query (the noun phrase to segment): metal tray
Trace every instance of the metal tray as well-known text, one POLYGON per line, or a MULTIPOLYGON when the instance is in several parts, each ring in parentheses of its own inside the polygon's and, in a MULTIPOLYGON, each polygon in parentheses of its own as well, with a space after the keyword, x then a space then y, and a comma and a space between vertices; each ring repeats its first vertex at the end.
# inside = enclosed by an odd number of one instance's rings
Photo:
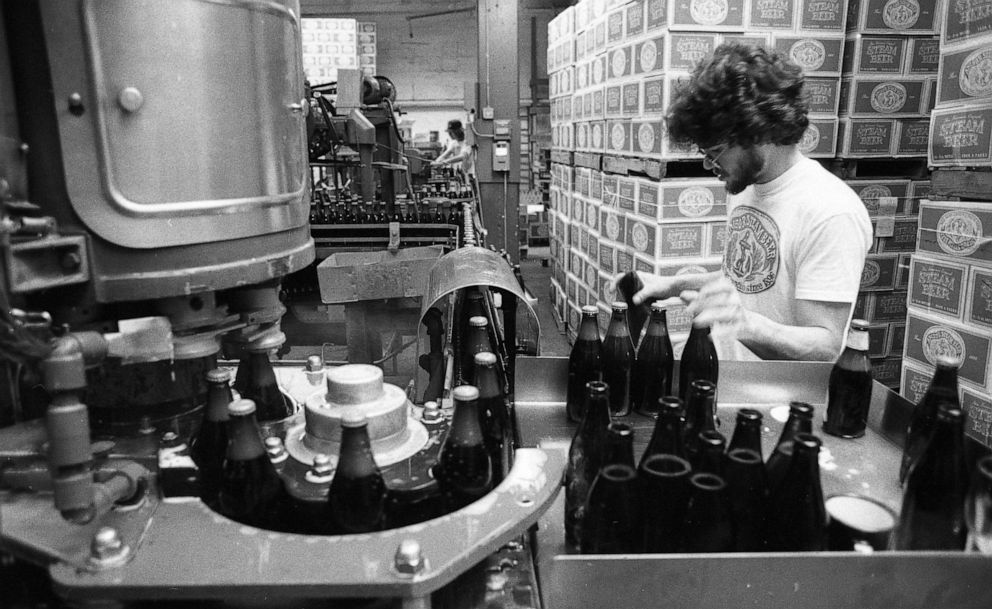
MULTIPOLYGON (((852 552, 586 555, 567 554, 564 547, 563 498, 561 494, 539 522, 534 544, 545 609, 668 607, 728 608, 749 606, 767 608, 951 608, 992 608, 992 559, 973 552, 878 552, 869 555, 852 552)), ((722 432, 732 433, 737 408, 748 406, 764 413, 763 450, 766 458, 778 438, 790 400, 802 400, 815 406, 814 432, 822 439, 821 476, 825 496, 853 492, 876 498, 898 513, 901 502, 898 472, 905 429, 912 404, 877 382, 874 386, 867 435, 854 441, 824 435, 821 430, 831 363, 795 362, 721 362, 718 403, 722 432)), ((567 358, 519 358, 516 411, 522 445, 567 451, 575 426, 567 421, 564 408, 567 358)), ((634 413, 625 419, 635 428, 635 454, 639 456, 651 434, 654 420, 634 413)))

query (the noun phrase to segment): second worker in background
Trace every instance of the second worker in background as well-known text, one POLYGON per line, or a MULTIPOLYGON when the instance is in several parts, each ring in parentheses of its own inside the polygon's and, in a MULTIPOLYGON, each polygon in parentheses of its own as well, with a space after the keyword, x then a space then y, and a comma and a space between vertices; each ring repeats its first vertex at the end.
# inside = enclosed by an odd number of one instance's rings
POLYGON ((637 273, 645 287, 634 296, 635 303, 681 295, 698 326, 724 325, 736 328, 736 342, 717 341, 721 359, 835 360, 841 349, 859 287, 866 254, 872 242, 872 229, 866 209, 852 188, 800 152, 798 145, 808 125, 802 70, 779 56, 763 49, 726 43, 697 66, 689 82, 677 92, 666 116, 669 136, 678 142, 695 144, 704 156, 704 166, 723 181, 728 192, 727 240, 721 272, 670 276, 637 273))

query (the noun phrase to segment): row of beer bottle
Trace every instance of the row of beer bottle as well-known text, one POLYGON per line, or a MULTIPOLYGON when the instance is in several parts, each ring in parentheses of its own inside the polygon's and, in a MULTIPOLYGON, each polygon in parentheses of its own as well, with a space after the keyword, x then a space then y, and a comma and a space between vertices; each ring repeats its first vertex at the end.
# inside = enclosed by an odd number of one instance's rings
MULTIPOLYGON (((368 532, 412 523, 406 506, 390 497, 381 472, 373 457, 365 415, 353 409, 343 413, 340 455, 331 476, 328 457, 319 454, 302 484, 312 484, 316 493, 290 493, 278 467, 289 457, 278 438, 271 437, 263 441, 256 417, 256 404, 250 399, 234 399, 230 384, 230 373, 220 368, 208 373, 208 399, 203 421, 190 446, 190 454, 199 469, 200 497, 206 504, 234 520, 267 529, 306 533, 335 534, 368 532)), ((419 515, 426 520, 460 508, 488 493, 494 486, 494 451, 486 442, 492 433, 484 433, 478 388, 466 385, 453 389, 455 408, 451 426, 442 446, 434 471, 440 499, 426 502, 431 506, 419 515)), ((493 363, 483 356, 480 368, 493 363)))
MULTIPOLYGON (((625 302, 615 302, 605 338, 600 339, 597 307, 589 305, 582 308, 582 316, 576 339, 569 356, 566 410, 569 421, 581 422, 585 386, 588 382, 602 380, 610 386, 610 411, 615 416, 625 416, 633 409, 653 416, 657 414, 658 398, 674 393, 673 379, 674 357, 671 340, 668 332, 666 311, 659 302, 652 304, 644 336, 635 347, 634 336, 640 336, 640 327, 634 335, 630 329, 639 323, 630 321, 630 308, 625 302)), ((681 356, 678 392, 684 400, 692 380, 702 379, 717 383, 719 374, 719 361, 708 327, 693 326, 681 356)))
POLYGON ((639 463, 635 467, 630 426, 610 419, 608 385, 601 382, 588 383, 586 414, 570 446, 566 485, 566 544, 585 553, 771 551, 819 550, 824 548, 826 519, 818 467, 819 438, 810 434, 813 408, 807 404, 792 403, 789 420, 767 465, 762 459, 760 438, 762 415, 753 409, 740 409, 730 445, 716 429, 713 382, 694 380, 686 403, 676 396, 663 397, 652 437, 639 463))

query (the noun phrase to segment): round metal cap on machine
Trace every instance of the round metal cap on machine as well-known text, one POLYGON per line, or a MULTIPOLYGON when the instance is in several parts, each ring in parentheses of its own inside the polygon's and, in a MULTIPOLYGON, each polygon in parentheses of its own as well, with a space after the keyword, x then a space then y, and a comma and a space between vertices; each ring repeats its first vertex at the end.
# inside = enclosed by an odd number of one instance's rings
POLYGON ((366 421, 374 459, 381 468, 411 457, 427 445, 428 433, 423 424, 409 416, 410 409, 405 392, 398 387, 384 382, 382 369, 366 364, 349 364, 330 368, 326 371, 327 391, 315 393, 306 399, 304 411, 305 422, 288 430, 286 437, 286 448, 293 457, 302 463, 311 464, 315 455, 320 453, 331 455, 335 465, 340 448, 342 426, 355 425, 360 418, 366 421))

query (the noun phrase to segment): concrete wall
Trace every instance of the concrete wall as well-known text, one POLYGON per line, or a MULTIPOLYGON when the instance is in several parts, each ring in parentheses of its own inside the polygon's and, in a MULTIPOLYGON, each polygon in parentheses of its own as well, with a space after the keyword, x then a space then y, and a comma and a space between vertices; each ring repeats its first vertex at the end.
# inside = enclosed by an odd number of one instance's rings
MULTIPOLYGON (((447 139, 444 132, 447 121, 452 118, 465 119, 464 87, 466 82, 475 82, 486 77, 477 70, 478 35, 475 11, 457 12, 407 21, 407 17, 471 8, 474 3, 431 0, 387 0, 368 2, 345 0, 302 0, 301 7, 302 16, 352 18, 377 24, 377 59, 378 73, 389 78, 396 85, 398 105, 407 114, 402 118, 413 121, 414 139, 426 139, 429 131, 439 131, 442 143, 447 139)), ((533 0, 519 7, 518 53, 521 104, 526 105, 530 102, 532 17, 536 21, 538 78, 547 78, 546 62, 547 24, 561 9, 549 1, 533 0)))

